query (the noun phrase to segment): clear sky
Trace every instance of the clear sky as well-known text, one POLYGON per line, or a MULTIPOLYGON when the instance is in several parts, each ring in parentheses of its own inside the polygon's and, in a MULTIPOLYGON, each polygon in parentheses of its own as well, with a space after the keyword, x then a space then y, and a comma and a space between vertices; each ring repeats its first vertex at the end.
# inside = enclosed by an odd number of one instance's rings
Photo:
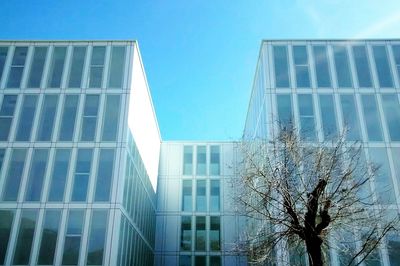
POLYGON ((221 0, 59 0, 0 0, 0 39, 133 39, 138 40, 157 116, 162 138, 166 140, 191 139, 196 140, 230 140, 240 138, 243 130, 261 39, 294 38, 400 38, 400 0, 221 0))

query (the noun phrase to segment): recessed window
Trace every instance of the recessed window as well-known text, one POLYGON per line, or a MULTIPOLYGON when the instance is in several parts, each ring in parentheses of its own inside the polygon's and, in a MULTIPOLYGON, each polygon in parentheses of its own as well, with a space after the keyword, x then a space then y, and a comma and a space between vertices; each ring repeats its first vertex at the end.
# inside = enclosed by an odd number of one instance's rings
POLYGON ((35 115, 38 96, 36 95, 25 95, 23 101, 21 112, 19 117, 19 121, 16 133, 16 141, 29 141, 31 137, 32 128, 35 115))
POLYGON ((346 130, 346 139, 352 141, 360 140, 361 136, 360 134, 360 130, 358 114, 354 97, 354 95, 348 95, 344 94, 340 96, 341 102, 342 112, 344 125, 343 126, 346 130))
POLYGON ((60 210, 54 210, 48 209, 46 211, 42 233, 38 258, 38 265, 53 265, 54 263, 55 253, 57 245, 57 238, 58 240, 60 222, 61 212, 60 210))
POLYGON ((204 216, 197 216, 195 217, 196 221, 196 233, 195 231, 196 237, 196 251, 205 251, 206 249, 206 217, 204 216))
POLYGON ((209 236, 210 242, 210 250, 215 251, 219 251, 220 249, 220 217, 218 216, 211 216, 210 219, 210 232, 209 236))
POLYGON ((9 137, 10 130, 13 119, 16 104, 17 100, 17 95, 4 95, 0 111, 0 141, 7 141, 9 137))
POLYGON ((59 136, 59 140, 62 141, 72 141, 73 139, 74 132, 77 112, 79 100, 79 95, 66 95, 64 101, 63 111, 61 120, 61 124, 59 136))
POLYGON ((400 141, 400 106, 397 94, 383 94, 382 96, 382 100, 384 115, 385 115, 386 125, 389 131, 389 135, 391 140, 394 141, 400 141))
POLYGON ((84 108, 83 112, 83 116, 81 132, 81 141, 93 141, 95 138, 97 121, 99 102, 99 95, 86 95, 84 108))
POLYGON ((3 72, 4 70, 4 68, 7 56, 8 51, 8 47, 1 46, 0 49, 0 80, 1 82, 3 72))
POLYGON ((82 234, 82 230, 84 222, 84 210, 70 210, 68 220, 65 238, 63 255, 62 262, 63 265, 78 265, 80 250, 82 234))
POLYGON ((25 197, 25 201, 40 201, 42 192, 46 169, 48 159, 49 149, 34 149, 33 157, 28 177, 28 182, 25 197))
POLYGON ((210 183, 210 211, 213 212, 219 212, 220 210, 220 181, 218 180, 211 180, 210 183))
POLYGON ((115 141, 117 137, 119 123, 120 101, 120 96, 118 95, 107 95, 104 115, 104 119, 102 131, 102 141, 115 141))
POLYGON ((94 201, 109 201, 110 197, 110 193, 112 184, 113 171, 114 161, 114 153, 115 155, 114 149, 100 149, 100 157, 97 171, 97 175, 95 189, 95 196, 94 201))
POLYGON ((302 45, 295 45, 297 46, 293 46, 293 52, 294 64, 296 76, 296 84, 298 88, 305 88, 310 87, 310 83, 309 70, 308 60, 307 47, 302 45))
POLYGON ((192 225, 191 216, 182 216, 181 219, 181 244, 180 246, 182 251, 191 251, 192 241, 192 225))
POLYGON ((22 175, 24 168, 27 151, 26 149, 14 149, 12 153, 11 159, 7 173, 3 193, 3 201, 16 201, 18 197, 22 175))
POLYGON ((328 58, 326 48, 326 46, 313 46, 313 50, 315 69, 317 80, 317 86, 323 88, 331 87, 330 71, 329 69, 328 58))
POLYGON ((28 50, 28 47, 16 47, 14 51, 14 53, 8 78, 7 84, 6 87, 9 88, 20 88, 22 77, 23 72, 25 64, 27 54, 28 50))
MULTIPOLYGON (((400 83, 400 45, 393 45, 392 48, 395 63, 398 77, 400 83)), ((0 73, 1 75, 1 70, 0 73)))
POLYGON ((364 118, 365 122, 365 126, 367 130, 368 140, 371 141, 382 141, 381 122, 378 109, 377 106, 376 100, 374 95, 362 95, 361 99, 362 99, 364 118))
POLYGON ((183 180, 182 183, 182 211, 192 211, 192 180, 183 180))
POLYGON ((319 95, 319 101, 321 116, 323 133, 324 135, 324 140, 330 140, 337 136, 338 132, 337 127, 337 121, 336 117, 335 110, 333 95, 329 94, 323 94, 319 95))
POLYGON ((2 243, 0 246, 0 264, 3 265, 5 261, 7 249, 10 238, 11 232, 14 216, 14 211, 12 210, 8 210, 2 209, 4 210, 0 210, 0 243, 2 243))
POLYGON ((51 60, 48 78, 49 76, 47 86, 50 88, 60 88, 64 69, 64 65, 65 61, 67 47, 55 47, 54 48, 51 60))
POLYGON ((68 86, 70 88, 81 88, 82 84, 82 80, 86 53, 86 47, 84 47, 74 46, 73 49, 71 66, 70 67, 68 86))
POLYGON ((58 95, 45 95, 44 98, 43 105, 39 121, 37 134, 36 139, 38 141, 50 141, 52 137, 54 126, 54 122, 56 114, 58 103, 58 95))
POLYGON ((125 46, 113 46, 111 50, 111 56, 110 71, 108 83, 108 87, 111 88, 122 88, 123 78, 124 74, 125 60, 125 50, 126 50, 125 46))
POLYGON ((336 45, 334 46, 333 47, 333 51, 335 64, 336 74, 339 88, 340 87, 352 87, 352 81, 350 68, 348 58, 347 50, 345 46, 341 46, 336 45))
POLYGON ((312 95, 310 94, 299 94, 298 97, 299 110, 300 122, 300 134, 303 139, 308 141, 316 139, 315 120, 314 112, 312 95))
POLYGON ((14 253, 13 262, 14 265, 25 265, 29 264, 34 235, 36 224, 37 214, 37 210, 31 210, 27 209, 22 211, 19 227, 17 239, 14 253))
POLYGON ((373 51, 376 69, 376 71, 378 76, 379 86, 382 87, 393 87, 393 81, 389 63, 387 54, 386 47, 381 45, 377 45, 372 47, 373 51))
POLYGON ((205 212, 207 208, 206 195, 206 180, 197 180, 196 184, 196 211, 203 212, 205 212))
POLYGON ((356 71, 358 82, 359 87, 372 87, 371 76, 370 68, 369 64, 368 57, 365 46, 353 46, 352 48, 353 52, 356 71))
POLYGON ((89 237, 87 258, 86 265, 103 265, 104 249, 106 239, 106 235, 108 220, 108 210, 93 210, 91 221, 89 237))
POLYGON ((89 74, 89 88, 101 88, 104 68, 104 64, 106 47, 104 46, 94 46, 92 50, 91 60, 89 74))
POLYGON ((220 175, 220 146, 215 145, 211 145, 213 146, 210 146, 210 175, 220 175))
POLYGON ((279 127, 283 130, 286 130, 292 128, 293 124, 293 113, 292 108, 291 95, 287 94, 280 94, 276 96, 277 98, 278 119, 278 123, 279 127))
POLYGON ((92 149, 78 149, 77 159, 76 161, 74 178, 72 194, 71 201, 86 201, 87 197, 87 193, 90 174, 92 161, 93 151, 92 149))
POLYGON ((40 88, 45 63, 47 54, 47 47, 35 47, 29 75, 28 83, 27 87, 30 88, 40 88))
POLYGON ((206 146, 197 146, 197 161, 196 174, 199 175, 206 175, 207 169, 206 158, 206 146))
POLYGON ((285 46, 273 46, 274 60, 275 80, 275 84, 277 88, 288 88, 290 83, 289 81, 288 60, 287 51, 287 47, 285 46))
POLYGON ((183 165, 183 175, 192 175, 193 173, 193 147, 191 146, 184 146, 183 165))

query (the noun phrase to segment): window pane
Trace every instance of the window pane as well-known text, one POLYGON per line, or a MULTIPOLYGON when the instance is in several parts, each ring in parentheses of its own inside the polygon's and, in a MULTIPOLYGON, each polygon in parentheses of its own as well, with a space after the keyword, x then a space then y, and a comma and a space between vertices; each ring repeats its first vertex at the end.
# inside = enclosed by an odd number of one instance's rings
POLYGON ((220 146, 216 146, 214 145, 210 147, 210 175, 220 175, 220 146))
POLYGON ((25 196, 25 201, 40 201, 46 169, 48 158, 48 149, 35 149, 34 152, 31 167, 29 172, 27 190, 25 196))
POLYGON ((191 256, 189 255, 180 255, 179 258, 179 266, 192 266, 191 260, 191 256))
POLYGON ((95 201, 109 201, 110 197, 110 193, 112 184, 113 171, 114 153, 114 149, 101 149, 100 153, 100 157, 97 172, 97 176, 95 189, 95 201))
POLYGON ((216 212, 220 211, 220 181, 218 180, 211 180, 210 183, 211 186, 210 191, 210 211, 212 212, 216 212))
POLYGON ((274 55, 274 59, 275 81, 276 88, 289 87, 289 81, 288 66, 287 47, 285 46, 274 46, 273 49, 274 55))
POLYGON ((387 127, 389 130, 390 139, 393 141, 399 141, 400 139, 400 107, 398 99, 396 94, 384 94, 382 95, 382 99, 384 114, 386 119, 386 123, 387 127))
POLYGON ((284 95, 280 94, 281 95, 277 95, 278 115, 278 123, 281 129, 284 130, 290 129, 292 127, 293 119, 293 114, 292 110, 291 97, 288 93, 284 95))
POLYGON ((309 69, 308 64, 308 57, 307 50, 306 46, 293 46, 293 54, 295 67, 296 75, 296 79, 297 87, 310 87, 309 69))
POLYGON ((53 265, 54 261, 55 251, 56 251, 57 241, 59 230, 60 219, 61 211, 59 210, 47 210, 46 212, 44 224, 41 238, 39 254, 38 259, 38 265, 53 265))
POLYGON ((303 139, 308 140, 316 140, 315 121, 312 95, 310 94, 301 94, 299 95, 298 96, 299 105, 300 125, 300 134, 303 139))
POLYGON ((7 57, 8 49, 8 47, 0 47, 0 79, 1 81, 3 71, 4 69, 5 62, 7 57))
POLYGON ((110 74, 108 83, 108 87, 111 88, 121 88, 122 86, 122 80, 124 72, 125 60, 125 47, 123 46, 119 46, 115 47, 112 47, 110 69, 110 74))
POLYGON ((206 146, 197 146, 197 175, 206 175, 206 146))
POLYGON ((106 99, 106 106, 104 116, 104 120, 102 132, 102 141, 115 141, 117 136, 118 129, 119 123, 120 99, 120 95, 108 95, 106 99))
POLYGON ((51 175, 50 187, 48 201, 62 201, 64 197, 65 185, 68 172, 70 157, 71 152, 70 149, 57 149, 56 152, 55 160, 51 175))
POLYGON ((86 201, 87 195, 87 191, 90 173, 91 165, 93 150, 91 149, 79 149, 76 163, 74 181, 71 201, 86 201))
POLYGON ((206 201, 206 180, 197 180, 196 197, 196 210, 198 211, 205 212, 207 208, 206 201))
POLYGON ((8 245, 10 238, 11 231, 14 215, 14 211, 12 210, 0 210, 0 244, 1 242, 0 249, 0 265, 4 264, 8 245))
POLYGON ((73 48, 72 61, 69 76, 68 88, 80 88, 82 79, 84 64, 86 53, 86 47, 79 47, 75 46, 73 48))
POLYGON ((317 83, 318 87, 329 87, 331 86, 330 75, 326 47, 324 46, 314 46, 313 49, 314 58, 315 64, 315 68, 317 80, 317 83))
POLYGON ((359 87, 372 87, 371 77, 369 64, 365 46, 353 46, 353 51, 355 64, 359 87))
MULTIPOLYGON (((393 45, 392 48, 395 62, 398 78, 400 83, 400 45, 393 45)), ((1 76, 1 69, 0 70, 0 78, 1 76)), ((0 60, 0 65, 1 63, 1 59, 0 60)), ((1 68, 1 64, 0 67, 1 68)), ((0 53, 1 54, 1 51, 0 53)), ((1 58, 1 55, 0 56, 1 58)))
POLYGON ((35 210, 24 210, 22 213, 18 232, 18 236, 16 244, 15 252, 14 253, 13 264, 20 265, 25 265, 29 264, 31 251, 33 240, 36 223, 37 211, 35 210))
POLYGON ((14 51, 13 59, 12 60, 11 67, 9 75, 7 84, 6 88, 19 88, 20 86, 21 81, 24 67, 28 49, 27 47, 16 47, 14 51))
POLYGON ((346 47, 342 46, 333 46, 334 59, 338 84, 339 87, 350 87, 352 86, 352 82, 350 69, 349 65, 347 52, 346 47))
POLYGON ((344 124, 343 126, 345 127, 347 131, 347 136, 346 134, 347 139, 352 141, 356 140, 360 140, 360 134, 359 121, 357 112, 353 95, 342 95, 340 96, 342 108, 342 112, 344 124))
POLYGON ((64 265, 77 265, 78 263, 81 239, 82 234, 82 230, 84 219, 84 212, 81 210, 70 210, 69 215, 66 236, 65 235, 64 249, 62 263, 64 265))
POLYGON ((393 87, 393 82, 389 64, 386 50, 385 46, 373 46, 373 51, 378 79, 380 88, 381 87, 393 87))
POLYGON ((196 257, 195 255, 195 266, 202 266, 206 265, 206 256, 201 256, 197 255, 196 257))
POLYGON ((192 175, 193 173, 193 147, 191 146, 184 146, 184 150, 183 167, 183 175, 192 175))
POLYGON ((329 140, 337 136, 337 126, 333 96, 331 95, 319 95, 321 114, 322 124, 324 136, 324 140, 329 140))
POLYGON ((210 266, 219 266, 223 265, 221 263, 221 257, 219 256, 210 256, 210 266))
POLYGON ((48 77, 48 82, 47 86, 51 88, 58 88, 61 86, 61 82, 63 73, 64 65, 66 54, 66 47, 55 47, 53 51, 48 77))
POLYGON ((16 135, 16 141, 28 141, 30 140, 33 122, 36 110, 37 99, 37 95, 26 95, 25 94, 22 108, 19 119, 19 122, 16 135))
POLYGON ((91 64, 90 68, 89 85, 90 88, 101 88, 104 64, 105 54, 105 47, 103 46, 94 46, 92 50, 91 64))
POLYGON ((35 47, 34 53, 33 57, 29 76, 28 85, 29 88, 40 88, 44 66, 46 59, 47 51, 47 47, 35 47))
POLYGON ((50 141, 52 136, 54 125, 54 121, 58 104, 58 95, 45 95, 43 106, 41 113, 41 116, 39 121, 38 130, 36 138, 39 141, 50 141))
POLYGON ((106 230, 108 222, 108 215, 107 211, 103 210, 93 210, 92 218, 91 222, 88 247, 87 261, 87 265, 103 265, 104 248, 106 235, 106 230))
POLYGON ((18 196, 23 171, 25 163, 26 154, 27 150, 25 149, 14 149, 12 154, 11 161, 9 165, 8 171, 4 187, 3 201, 16 201, 18 196))
POLYGON ((210 249, 214 251, 216 251, 220 250, 220 217, 215 216, 211 216, 210 219, 210 236, 209 234, 210 242, 210 249))
POLYGON ((78 105, 79 100, 79 96, 77 95, 66 95, 64 103, 64 108, 61 122, 61 126, 59 136, 59 140, 62 141, 72 141, 75 127, 75 123, 78 105))
POLYGON ((197 216, 195 217, 196 221, 196 251, 205 251, 206 247, 206 217, 204 216, 197 216))
POLYGON ((17 95, 4 95, 1 108, 0 111, 0 141, 7 141, 8 139, 11 126, 14 114, 16 104, 17 100, 17 95))
POLYGON ((1 172, 2 166, 4 161, 5 151, 5 149, 0 149, 0 174, 1 172))
POLYGON ((191 216, 182 216, 181 221, 181 250, 188 251, 192 250, 191 249, 192 243, 192 227, 191 216))
POLYGON ((400 148, 398 147, 392 147, 391 150, 395 172, 398 182, 400 182, 400 148))
POLYGON ((185 211, 192 211, 192 181, 190 180, 183 180, 182 187, 182 210, 185 211))
POLYGON ((362 95, 363 110, 364 112, 365 126, 367 130, 368 140, 371 141, 382 141, 381 122, 380 123, 379 113, 377 108, 375 96, 373 95, 362 95))
POLYGON ((99 95, 87 95, 85 99, 85 103, 84 110, 82 126, 81 141, 93 141, 95 137, 96 130, 97 116, 99 101, 99 95))

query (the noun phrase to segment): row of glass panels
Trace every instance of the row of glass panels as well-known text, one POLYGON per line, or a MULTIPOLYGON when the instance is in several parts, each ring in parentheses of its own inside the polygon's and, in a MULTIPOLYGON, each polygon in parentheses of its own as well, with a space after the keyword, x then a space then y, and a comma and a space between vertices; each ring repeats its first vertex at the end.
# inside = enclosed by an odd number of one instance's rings
POLYGON ((10 202, 20 201, 31 202, 89 202, 109 202, 110 200, 116 152, 115 149, 100 149, 78 148, 69 149, 65 148, 50 149, 38 148, 16 148, 12 149, 0 149, 0 173, 2 173, 0 181, 2 187, 0 200, 10 202))
POLYGON ((76 136, 79 134, 79 141, 95 141, 98 134, 100 134, 100 141, 116 141, 118 132, 121 100, 121 95, 110 95, 88 94, 84 95, 76 94, 66 94, 60 97, 58 94, 26 94, 22 95, 6 94, 1 98, 0 113, 0 141, 55 141, 56 137, 58 141, 74 141, 76 136), (97 132, 97 124, 102 125, 101 132, 97 132), (14 123, 15 132, 12 136, 11 131, 14 123), (54 132, 58 132, 58 135, 53 138, 54 132))
POLYGON ((46 46, 0 46, 0 81, 4 79, 5 88, 59 88, 63 87, 72 88, 104 88, 103 81, 105 79, 107 88, 122 88, 124 75, 126 52, 126 46, 46 46), (67 75, 66 84, 62 84, 64 75, 67 75), (106 67, 108 55, 110 56, 109 67, 106 67), (22 80, 26 75, 26 81, 22 80))
POLYGON ((207 266, 205 265, 214 266, 221 266, 221 257, 219 256, 212 256, 198 255, 194 256, 188 255, 180 255, 179 258, 179 266, 207 266))
POLYGON ((196 173, 196 175, 204 176, 207 175, 220 175, 220 146, 216 145, 207 146, 205 145, 201 145, 193 146, 185 145, 183 149, 183 175, 193 175, 194 172, 196 173), (194 159, 196 158, 196 167, 195 171, 194 171, 193 166, 194 159), (194 153, 194 147, 196 147, 196 153, 194 153), (197 156, 194 158, 194 155, 197 156))
POLYGON ((220 180, 210 179, 212 180, 206 180, 202 179, 198 180, 184 179, 182 182, 182 206, 181 210, 184 212, 190 212, 194 211, 199 212, 220 212, 220 180), (193 181, 196 186, 193 186, 193 181))
POLYGON ((9 209, 0 209, 0 265, 26 265, 30 264, 41 265, 50 265, 62 263, 64 265, 77 265, 84 255, 85 265, 103 265, 107 226, 108 226, 108 210, 98 209, 94 209, 90 212, 83 209, 45 209, 43 212, 36 209, 23 209, 18 217, 15 210, 9 209), (82 245, 84 236, 88 239, 85 251, 82 245), (86 224, 85 215, 90 215, 89 228, 86 224), (10 256, 11 260, 7 262, 7 254, 10 256), (61 222, 64 220, 68 221, 65 223, 61 222), (41 215, 42 219, 38 219, 41 215))
POLYGON ((280 88, 287 88, 291 87, 304 88, 314 87, 323 88, 328 88, 333 87, 335 83, 337 87, 342 88, 358 87, 365 88, 377 87, 386 88, 391 88, 395 86, 395 78, 397 74, 400 79, 400 44, 387 45, 371 43, 370 45, 360 44, 348 45, 337 43, 333 43, 329 45, 314 44, 310 46, 304 45, 295 45, 291 46, 283 45, 272 45, 273 65, 275 81, 275 87, 280 88), (291 84, 290 71, 293 75, 295 84, 291 84), (311 75, 315 75, 315 84, 312 84, 311 75), (378 82, 374 83, 374 75, 378 82))

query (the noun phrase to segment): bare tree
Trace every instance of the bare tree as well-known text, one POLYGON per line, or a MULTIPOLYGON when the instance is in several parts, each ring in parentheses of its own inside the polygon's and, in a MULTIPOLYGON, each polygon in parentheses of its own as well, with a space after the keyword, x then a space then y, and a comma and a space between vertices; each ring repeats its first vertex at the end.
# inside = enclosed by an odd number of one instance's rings
MULTIPOLYGON (((363 154, 363 147, 359 144, 346 142, 343 135, 333 141, 324 143, 306 143, 300 140, 294 128, 283 130, 274 140, 267 142, 263 140, 243 142, 242 147, 243 164, 238 173, 240 177, 235 184, 241 214, 247 216, 249 221, 247 229, 243 235, 238 247, 247 254, 250 262, 263 264, 271 258, 289 257, 287 253, 297 251, 307 257, 310 266, 326 265, 329 250, 334 248, 343 260, 342 265, 358 265, 364 261, 373 260, 376 249, 388 233, 396 229, 398 217, 389 218, 384 208, 384 192, 378 195, 371 192, 370 186, 379 172, 379 167, 367 162, 363 154)), ((291 265, 297 264, 292 260, 291 265)))

